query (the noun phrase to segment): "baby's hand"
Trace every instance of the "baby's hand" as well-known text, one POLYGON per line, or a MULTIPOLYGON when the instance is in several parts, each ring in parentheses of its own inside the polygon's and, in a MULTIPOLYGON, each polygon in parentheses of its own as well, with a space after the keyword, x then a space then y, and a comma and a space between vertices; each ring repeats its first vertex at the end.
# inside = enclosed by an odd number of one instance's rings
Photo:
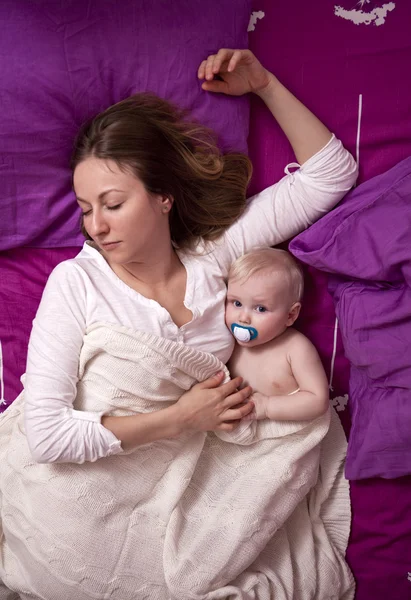
POLYGON ((269 397, 265 395, 258 392, 254 392, 249 398, 254 404, 254 409, 244 418, 252 420, 261 420, 267 418, 267 406, 269 397))

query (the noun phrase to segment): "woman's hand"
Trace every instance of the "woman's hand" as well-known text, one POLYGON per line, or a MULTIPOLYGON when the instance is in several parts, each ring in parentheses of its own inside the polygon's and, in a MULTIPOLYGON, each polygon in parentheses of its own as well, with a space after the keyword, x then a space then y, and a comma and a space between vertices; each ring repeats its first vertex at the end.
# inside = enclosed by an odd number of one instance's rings
POLYGON ((189 391, 182 395, 174 407, 177 412, 176 416, 180 423, 182 431, 190 430, 195 431, 233 431, 238 425, 240 420, 253 410, 253 402, 246 402, 252 392, 250 385, 238 390, 243 378, 237 377, 224 384, 221 384, 225 373, 219 372, 214 376, 193 386, 189 391))
POLYGON ((299 101, 284 87, 274 75, 264 68, 250 50, 242 50, 220 49, 217 54, 211 55, 201 63, 198 72, 199 79, 205 79, 202 88, 207 91, 224 93, 231 95, 241 95, 248 92, 254 92, 263 100, 284 132, 292 146, 298 162, 302 164, 327 144, 331 137, 330 131, 299 101), (213 79, 216 74, 221 80, 213 79))
POLYGON ((236 96, 251 92, 258 93, 264 90, 269 84, 270 80, 273 76, 265 69, 250 50, 242 50, 220 49, 217 54, 208 56, 201 64, 198 71, 198 79, 206 79, 201 88, 207 91, 223 93, 236 96), (213 79, 217 74, 221 80, 213 79))

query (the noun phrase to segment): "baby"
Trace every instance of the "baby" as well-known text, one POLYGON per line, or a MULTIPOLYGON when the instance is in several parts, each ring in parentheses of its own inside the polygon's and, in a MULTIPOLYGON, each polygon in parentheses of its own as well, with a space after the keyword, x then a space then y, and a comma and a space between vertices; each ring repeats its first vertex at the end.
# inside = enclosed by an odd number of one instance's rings
POLYGON ((300 312, 303 289, 303 274, 298 264, 288 252, 271 248, 263 248, 248 253, 236 260, 229 271, 225 321, 237 341, 234 351, 228 365, 231 375, 243 377, 244 385, 250 385, 254 391, 251 399, 256 406, 249 418, 260 420, 267 418, 275 420, 312 420, 324 413, 329 405, 328 382, 317 351, 310 341, 302 334, 292 327, 300 312))

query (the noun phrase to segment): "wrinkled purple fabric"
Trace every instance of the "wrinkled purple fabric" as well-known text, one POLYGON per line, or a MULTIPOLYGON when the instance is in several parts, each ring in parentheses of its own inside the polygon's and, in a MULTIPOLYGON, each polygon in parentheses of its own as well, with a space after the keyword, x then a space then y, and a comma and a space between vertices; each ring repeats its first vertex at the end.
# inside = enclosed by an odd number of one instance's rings
MULTIPOLYGON (((378 25, 373 20, 359 25, 335 14, 335 4, 349 13, 382 11, 383 2, 374 1, 357 3, 347 0, 331 3, 327 0, 284 2, 268 0, 255 0, 253 8, 258 14, 254 30, 250 34, 250 46, 270 69, 336 133, 355 156, 358 126, 359 94, 362 94, 362 111, 359 132, 359 149, 360 183, 383 173, 411 155, 410 87, 408 73, 411 60, 411 40, 410 35, 411 3, 394 2, 395 8, 387 13, 383 23, 378 25)), ((352 527, 347 557, 357 583, 355 600, 405 600, 411 597, 411 584, 408 578, 411 562, 411 475, 395 479, 375 478, 350 482, 352 506, 352 527)), ((250 155, 254 162, 253 194, 282 177, 284 165, 293 160, 291 148, 258 98, 252 98, 249 143, 250 155)), ((307 266, 307 291, 299 325, 318 348, 328 376, 332 372, 335 316, 332 297, 327 293, 327 274, 307 266)), ((330 396, 348 435, 350 427, 351 399, 346 405, 349 382, 349 363, 343 352, 339 330, 336 337, 337 341, 333 375, 333 390, 330 396)))
POLYGON ((289 248, 298 259, 330 274, 329 289, 333 297, 340 326, 346 355, 351 364, 350 393, 352 420, 345 475, 350 479, 361 479, 375 477, 393 478, 411 474, 411 220, 411 158, 407 158, 384 174, 370 180, 348 194, 336 209, 293 240, 289 248))
POLYGON ((152 91, 190 110, 195 118, 214 129, 220 136, 221 146, 226 149, 247 150, 249 108, 247 98, 232 98, 202 91, 196 70, 202 60, 222 47, 246 48, 248 44, 247 27, 251 10, 251 0, 221 0, 211 2, 199 0, 103 0, 66 0, 60 3, 53 0, 1 0, 0 7, 1 34, 0 39, 0 251, 26 245, 38 247, 59 247, 81 244, 83 238, 79 232, 79 213, 71 188, 71 175, 68 167, 74 138, 81 124, 108 106, 138 91, 152 91))
POLYGON ((79 252, 79 247, 49 249, 20 248, 0 253, 0 341, 2 348, 4 375, 4 404, 0 406, 0 412, 9 406, 22 390, 20 378, 26 369, 26 360, 29 336, 32 328, 32 322, 35 316, 47 278, 54 267, 62 261, 73 257, 79 252))

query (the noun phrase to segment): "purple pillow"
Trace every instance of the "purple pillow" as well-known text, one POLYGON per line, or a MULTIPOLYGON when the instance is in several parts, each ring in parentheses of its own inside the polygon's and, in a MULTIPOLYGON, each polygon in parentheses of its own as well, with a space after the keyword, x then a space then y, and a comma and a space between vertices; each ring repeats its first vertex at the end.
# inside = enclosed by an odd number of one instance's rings
POLYGON ((81 244, 83 239, 79 231, 79 212, 74 201, 68 165, 74 138, 81 124, 110 105, 138 91, 152 91, 190 110, 195 118, 216 130, 223 148, 246 151, 249 113, 247 98, 233 98, 204 92, 196 75, 200 61, 221 47, 247 48, 247 27, 251 11, 251 0, 175 0, 168 2, 161 0, 98 0, 57 2, 53 0, 22 1, 4 0, 0 4, 0 21, 2 25, 0 40, 0 104, 2 111, 0 122, 0 251, 26 245, 38 247, 64 247, 81 244))
POLYGON ((347 456, 346 473, 348 479, 362 479, 372 477, 395 478, 411 473, 411 209, 411 156, 397 165, 386 173, 370 180, 349 193, 337 208, 294 239, 289 250, 302 261, 331 274, 329 281, 329 289, 334 299, 346 355, 351 364, 350 383, 350 396, 352 423, 347 456))

